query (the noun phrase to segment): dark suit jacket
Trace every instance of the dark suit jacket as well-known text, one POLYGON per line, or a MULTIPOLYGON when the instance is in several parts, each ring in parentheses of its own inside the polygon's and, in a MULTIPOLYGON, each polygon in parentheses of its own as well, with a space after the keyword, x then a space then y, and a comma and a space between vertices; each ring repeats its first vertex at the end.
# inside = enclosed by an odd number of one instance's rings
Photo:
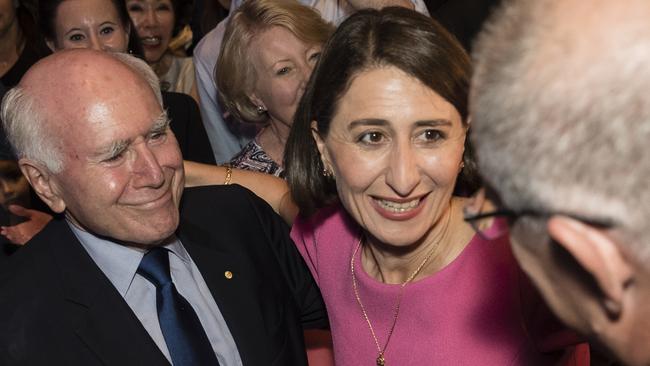
MULTIPOLYGON (((307 365, 301 327, 325 327, 327 322, 323 303, 313 279, 288 235, 287 227, 265 202, 239 186, 193 188, 185 192, 182 205, 182 221, 177 234, 200 270, 231 331, 244 365, 307 365), (232 280, 225 277, 225 271, 233 272, 232 280)), ((10 258, 5 269, 0 275, 0 365, 168 365, 167 361, 129 307, 81 245, 65 222, 54 220, 25 247, 10 258)))
POLYGON ((177 139, 183 158, 186 160, 209 164, 216 164, 213 151, 203 124, 198 106, 192 97, 186 94, 162 91, 163 105, 167 110, 168 116, 171 120, 170 127, 177 139))

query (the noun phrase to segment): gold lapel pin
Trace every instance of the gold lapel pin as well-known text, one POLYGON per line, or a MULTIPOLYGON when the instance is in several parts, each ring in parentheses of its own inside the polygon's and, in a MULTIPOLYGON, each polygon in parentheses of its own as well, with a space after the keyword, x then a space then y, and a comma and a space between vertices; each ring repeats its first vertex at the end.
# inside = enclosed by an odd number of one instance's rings
POLYGON ((233 278, 233 273, 230 271, 225 271, 224 275, 226 279, 230 280, 231 279, 233 278))

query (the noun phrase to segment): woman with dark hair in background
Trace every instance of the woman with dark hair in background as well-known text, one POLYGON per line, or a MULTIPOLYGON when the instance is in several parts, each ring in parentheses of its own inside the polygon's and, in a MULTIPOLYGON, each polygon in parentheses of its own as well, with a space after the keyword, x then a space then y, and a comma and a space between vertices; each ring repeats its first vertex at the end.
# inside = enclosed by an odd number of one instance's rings
POLYGON ((84 3, 78 2, 69 3, 67 11, 75 11, 74 16, 67 16, 60 18, 58 12, 61 5, 66 0, 52 0, 48 1, 39 1, 39 28, 49 48, 54 51, 67 48, 90 48, 113 52, 127 52, 141 58, 145 56, 137 35, 130 31, 133 27, 125 7, 119 0, 114 0, 95 2, 89 1, 84 3), (80 17, 87 14, 91 18, 81 21, 80 17), (96 17, 101 13, 95 9, 104 11, 101 18, 96 17), (77 6, 78 5, 85 5, 85 7, 77 6))
MULTIPOLYGON (((144 50, 144 58, 160 78, 162 90, 190 94, 198 103, 198 94, 196 90, 194 71, 194 65, 191 57, 187 57, 183 43, 172 47, 170 43, 174 38, 179 37, 182 31, 188 32, 192 9, 192 1, 188 0, 125 0, 128 12, 144 50)), ((186 38, 188 47, 191 42, 191 36, 186 38)))
MULTIPOLYGON (((526 365, 589 364, 588 346, 556 331, 547 311, 519 269, 511 253, 507 234, 490 241, 476 234, 471 225, 464 222, 463 209, 470 201, 453 193, 477 189, 466 131, 469 127, 467 104, 470 61, 462 47, 443 27, 429 17, 401 8, 360 11, 342 23, 327 43, 298 108, 285 153, 288 183, 302 214, 294 222, 292 236, 319 285, 329 314, 337 365, 526 365)), ((492 223, 495 231, 506 224, 497 220, 492 223)))
POLYGON ((0 82, 6 88, 10 88, 16 85, 27 69, 37 61, 51 53, 45 44, 37 31, 33 16, 25 6, 23 6, 19 0, 0 0, 0 82))

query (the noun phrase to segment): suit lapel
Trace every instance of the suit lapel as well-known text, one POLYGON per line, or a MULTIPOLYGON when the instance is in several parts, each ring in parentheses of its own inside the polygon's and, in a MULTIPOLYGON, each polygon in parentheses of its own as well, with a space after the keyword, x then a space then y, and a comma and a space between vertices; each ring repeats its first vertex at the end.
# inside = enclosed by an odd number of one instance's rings
POLYGON ((259 284, 259 280, 247 270, 248 264, 245 258, 241 258, 229 247, 229 243, 224 243, 200 228, 186 221, 182 221, 178 234, 182 242, 200 271, 228 326, 237 346, 243 364, 257 365, 264 364, 269 351, 265 349, 266 343, 258 326, 262 321, 260 313, 259 300, 254 294, 255 290, 259 284))
POLYGON ((105 365, 163 365, 168 363, 145 329, 119 293, 87 253, 64 221, 54 223, 57 232, 53 234, 55 247, 51 252, 62 273, 63 292, 65 303, 64 307, 77 335, 97 356, 105 365))

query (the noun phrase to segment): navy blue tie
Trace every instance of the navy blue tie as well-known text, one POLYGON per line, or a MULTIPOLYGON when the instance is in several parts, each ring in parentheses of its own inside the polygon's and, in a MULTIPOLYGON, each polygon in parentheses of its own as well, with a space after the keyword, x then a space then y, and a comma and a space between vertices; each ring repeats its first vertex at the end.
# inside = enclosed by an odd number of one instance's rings
POLYGON ((174 366, 180 366, 219 365, 218 361, 205 332, 196 314, 190 304, 177 291, 172 281, 170 273, 168 250, 162 248, 154 248, 144 255, 137 272, 156 286, 156 298, 159 323, 174 366))

